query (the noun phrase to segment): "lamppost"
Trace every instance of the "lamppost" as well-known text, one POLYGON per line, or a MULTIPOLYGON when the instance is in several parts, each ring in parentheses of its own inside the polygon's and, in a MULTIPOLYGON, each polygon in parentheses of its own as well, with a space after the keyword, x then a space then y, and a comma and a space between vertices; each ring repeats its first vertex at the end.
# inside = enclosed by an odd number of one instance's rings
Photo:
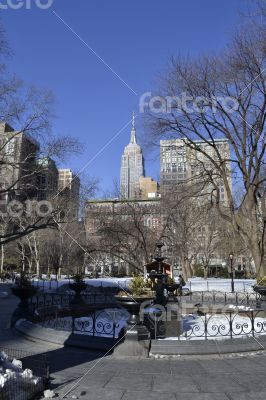
POLYGON ((228 256, 230 257, 230 261, 231 275, 231 292, 234 293, 234 281, 233 266, 233 255, 232 253, 228 256))
POLYGON ((158 273, 161 274, 163 273, 162 267, 162 263, 165 259, 166 258, 162 256, 162 248, 164 245, 164 243, 160 241, 156 243, 157 253, 156 251, 156 256, 154 258, 158 263, 159 268, 158 269, 158 273))

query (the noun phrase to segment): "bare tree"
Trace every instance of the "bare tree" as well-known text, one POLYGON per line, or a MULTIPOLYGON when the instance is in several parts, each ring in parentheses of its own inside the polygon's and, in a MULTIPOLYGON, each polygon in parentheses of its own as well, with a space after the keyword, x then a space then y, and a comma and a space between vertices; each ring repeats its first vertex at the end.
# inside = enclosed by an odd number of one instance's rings
POLYGON ((163 112, 149 114, 150 118, 151 130, 156 138, 164 136, 185 139, 184 143, 196 153, 201 154, 208 160, 217 178, 208 175, 216 194, 213 198, 213 204, 219 212, 223 219, 231 223, 236 231, 241 235, 251 253, 256 267, 257 275, 266 275, 266 265, 263 235, 266 219, 261 216, 259 197, 265 196, 265 177, 261 172, 265 165, 266 135, 265 125, 266 111, 266 81, 265 77, 266 59, 266 34, 265 17, 260 17, 255 24, 251 23, 235 34, 230 44, 223 53, 216 56, 203 56, 195 59, 176 57, 171 60, 169 70, 163 78, 159 94, 165 107, 163 112), (234 185, 239 185, 243 190, 243 196, 239 204, 236 204, 228 173, 228 163, 232 166, 234 185), (225 160, 215 139, 225 138, 230 142, 231 154, 225 160), (224 208, 221 203, 217 176, 222 180, 228 200, 228 208, 224 208), (209 154, 206 147, 198 146, 196 140, 200 140, 214 150, 214 156, 209 154), (183 92, 190 98, 186 103, 178 101, 182 96, 183 92), (171 105, 165 100, 165 96, 171 96, 171 105))
POLYGON ((94 232, 88 233, 88 253, 93 256, 93 253, 98 253, 105 254, 120 260, 129 266, 132 271, 139 271, 143 272, 144 265, 150 261, 155 249, 155 244, 161 234, 159 203, 151 201, 146 203, 139 201, 114 201, 110 200, 97 205, 95 210, 91 210, 87 209, 87 214, 90 219, 87 218, 87 225, 94 226, 94 232))
POLYGON ((173 263, 178 260, 181 264, 183 277, 186 279, 194 275, 194 266, 203 247, 202 232, 206 236, 208 222, 209 208, 199 200, 200 193, 193 187, 184 183, 179 185, 176 189, 171 191, 171 196, 165 194, 162 198, 162 212, 164 224, 162 239, 166 242, 168 248, 168 252, 173 263))
MULTIPOLYGON (((8 47, 3 28, 0 24, 0 144, 0 197, 1 205, 8 205, 11 200, 20 200, 24 205, 25 200, 35 197, 37 188, 36 178, 39 172, 38 168, 37 157, 53 157, 58 160, 64 158, 70 153, 79 151, 80 147, 78 142, 69 137, 53 135, 51 131, 53 96, 50 92, 37 89, 37 87, 25 88, 20 80, 10 74, 3 60, 7 55, 8 47), (23 138, 27 138, 27 146, 23 143, 23 138)), ((45 217, 35 214, 36 218, 22 229, 16 218, 9 216, 9 225, 0 231, 0 246, 19 239, 39 230, 55 226, 55 219, 58 219, 58 210, 54 209, 52 214, 45 217)))

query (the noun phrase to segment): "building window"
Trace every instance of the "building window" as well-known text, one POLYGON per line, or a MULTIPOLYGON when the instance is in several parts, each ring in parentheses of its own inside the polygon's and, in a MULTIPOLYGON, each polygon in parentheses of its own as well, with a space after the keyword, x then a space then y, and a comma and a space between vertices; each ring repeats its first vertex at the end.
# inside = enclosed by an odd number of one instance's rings
POLYGON ((15 145, 15 140, 14 138, 10 140, 9 140, 6 145, 5 148, 6 155, 12 155, 14 153, 15 145))

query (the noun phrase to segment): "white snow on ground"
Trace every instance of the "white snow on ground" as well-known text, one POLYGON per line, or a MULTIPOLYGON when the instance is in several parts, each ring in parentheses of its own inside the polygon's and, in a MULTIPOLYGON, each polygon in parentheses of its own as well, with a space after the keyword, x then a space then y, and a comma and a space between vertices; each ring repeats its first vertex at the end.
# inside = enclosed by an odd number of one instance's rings
MULTIPOLYGON (((231 292, 231 279, 209 278, 206 280, 202 278, 190 278, 185 287, 193 292, 198 291, 212 291, 231 292)), ((85 281, 88 285, 96 287, 112 287, 117 286, 122 289, 128 288, 131 278, 126 277, 124 278, 115 278, 109 277, 111 278, 85 279, 85 281)), ((53 291, 64 285, 71 283, 74 280, 64 279, 59 279, 61 280, 41 281, 36 280, 32 283, 35 285, 46 291, 52 290, 53 291)), ((253 286, 257 281, 250 279, 234 279, 235 287, 235 292, 253 292, 253 286)))
MULTIPOLYGON (((185 286, 193 292, 198 291, 212 291, 231 292, 231 279, 209 278, 206 280, 203 278, 190 278, 185 286)), ((253 285, 255 285, 256 281, 252 279, 234 279, 235 292, 253 292, 253 285)))
POLYGON ((11 361, 6 353, 2 351, 0 354, 0 384, 1 398, 11 400, 18 400, 22 399, 24 400, 32 398, 33 394, 38 393, 42 388, 41 378, 34 376, 31 370, 27 369, 23 370, 22 361, 14 359, 11 361))
MULTIPOLYGON (((226 339, 230 339, 230 327, 229 323, 230 319, 229 315, 221 314, 207 314, 207 332, 208 340, 226 339)), ((189 314, 182 317, 183 334, 180 336, 180 340, 205 340, 205 318, 197 315, 189 314)), ((242 338, 251 336, 252 322, 248 315, 232 314, 232 322, 233 338, 242 338)), ((255 333, 256 336, 262 335, 266 335, 266 319, 261 317, 256 317, 254 323, 254 329, 259 333, 255 333), (264 326, 264 332, 260 327, 264 326)), ((179 340, 179 337, 168 337, 159 340, 179 340)))
MULTIPOLYGON (((100 278, 96 279, 84 279, 87 284, 91 286, 98 287, 117 287, 117 286, 122 289, 123 289, 127 288, 131 280, 131 278, 100 278)), ((34 286, 38 286, 40 289, 44 289, 46 291, 52 291, 56 290, 62 286, 71 283, 73 283, 73 280, 65 279, 61 279, 57 281, 55 280, 48 281, 38 280, 33 281, 34 286)))
MULTIPOLYGON (((94 336, 101 337, 113 337, 118 338, 122 330, 127 327, 127 322, 129 315, 127 311, 123 309, 117 308, 110 308, 108 309, 100 310, 95 313, 95 329, 94 336)), ((75 318, 74 329, 74 334, 93 336, 93 321, 94 315, 90 316, 86 316, 78 318, 75 318)), ((53 328, 59 330, 64 330, 68 331, 72 329, 72 317, 63 317, 56 320, 48 321, 41 327, 53 328)))

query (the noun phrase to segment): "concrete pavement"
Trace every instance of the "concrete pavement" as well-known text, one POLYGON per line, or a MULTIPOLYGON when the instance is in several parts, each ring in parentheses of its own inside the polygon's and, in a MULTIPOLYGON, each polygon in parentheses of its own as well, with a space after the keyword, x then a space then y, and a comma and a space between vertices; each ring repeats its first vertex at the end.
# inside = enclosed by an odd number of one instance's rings
MULTIPOLYGON (((176 360, 164 359, 153 360, 148 359, 144 360, 119 360, 110 358, 100 361, 92 361, 79 366, 79 373, 90 370, 89 374, 64 398, 71 399, 73 395, 82 400, 96 400, 100 399, 117 400, 195 400, 266 400, 266 389, 265 370, 266 354, 262 355, 252 355, 234 358, 191 359, 187 360, 183 359, 176 360)), ((58 389, 60 398, 72 388, 76 381, 73 381, 58 389)), ((54 374, 55 383, 59 383, 61 374, 54 374)))

